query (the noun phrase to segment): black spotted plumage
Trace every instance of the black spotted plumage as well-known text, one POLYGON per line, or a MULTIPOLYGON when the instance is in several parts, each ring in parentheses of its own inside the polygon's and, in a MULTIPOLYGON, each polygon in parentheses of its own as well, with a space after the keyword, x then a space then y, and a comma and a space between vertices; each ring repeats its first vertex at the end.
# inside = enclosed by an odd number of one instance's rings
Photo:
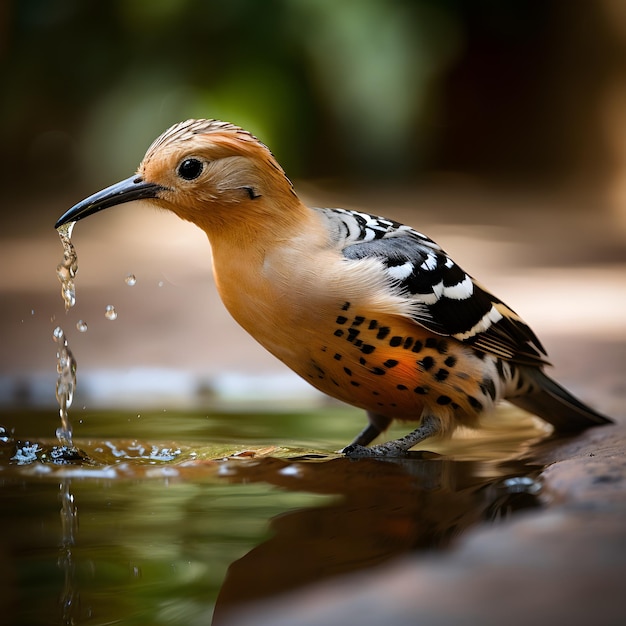
POLYGON ((359 212, 342 209, 319 209, 339 223, 336 227, 337 239, 343 242, 342 254, 346 259, 357 260, 377 258, 388 273, 390 283, 414 305, 412 319, 431 331, 441 335, 451 336, 480 350, 513 361, 536 365, 545 363, 546 352, 533 331, 503 302, 481 287, 432 240, 418 231, 394 221, 359 212))

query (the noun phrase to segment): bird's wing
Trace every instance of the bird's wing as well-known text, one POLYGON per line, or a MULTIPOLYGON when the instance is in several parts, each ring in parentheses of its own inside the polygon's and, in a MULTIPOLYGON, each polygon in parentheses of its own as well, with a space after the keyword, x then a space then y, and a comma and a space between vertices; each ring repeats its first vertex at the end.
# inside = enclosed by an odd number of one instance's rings
POLYGON ((335 221, 336 239, 341 242, 343 257, 353 260, 378 258, 389 277, 391 285, 414 304, 412 320, 438 334, 451 336, 480 350, 509 360, 537 365, 546 363, 546 352, 535 334, 513 310, 478 284, 431 239, 409 227, 390 220, 359 212, 340 209, 327 209, 327 216, 331 222, 335 221))

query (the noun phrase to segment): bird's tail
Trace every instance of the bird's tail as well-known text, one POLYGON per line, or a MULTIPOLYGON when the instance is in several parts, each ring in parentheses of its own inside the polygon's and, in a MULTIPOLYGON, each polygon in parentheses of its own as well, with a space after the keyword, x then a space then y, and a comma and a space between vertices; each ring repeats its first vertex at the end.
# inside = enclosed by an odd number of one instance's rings
POLYGON ((526 382, 530 385, 532 390, 522 396, 506 398, 511 402, 519 407, 536 415, 553 425, 556 431, 563 433, 580 431, 590 427, 611 424, 613 420, 597 412, 584 404, 537 367, 520 367, 520 373, 526 382))

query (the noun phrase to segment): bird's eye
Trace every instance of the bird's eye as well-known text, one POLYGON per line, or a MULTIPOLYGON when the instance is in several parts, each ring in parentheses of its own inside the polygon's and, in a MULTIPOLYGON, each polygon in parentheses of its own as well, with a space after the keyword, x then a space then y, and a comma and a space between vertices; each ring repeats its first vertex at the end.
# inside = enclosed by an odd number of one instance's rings
POLYGON ((184 160, 179 166, 177 172, 180 177, 186 180, 193 180, 197 178, 202 173, 203 167, 203 163, 199 160, 195 158, 190 158, 184 160))

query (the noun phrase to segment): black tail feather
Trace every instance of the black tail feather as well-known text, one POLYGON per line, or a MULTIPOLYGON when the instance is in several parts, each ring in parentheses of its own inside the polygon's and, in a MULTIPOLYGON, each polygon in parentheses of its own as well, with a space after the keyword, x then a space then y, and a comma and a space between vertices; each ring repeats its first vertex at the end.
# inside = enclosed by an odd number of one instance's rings
POLYGON ((526 381, 532 384, 533 390, 523 396, 507 399, 512 403, 521 408, 540 417, 554 426, 555 430, 562 433, 579 431, 592 427, 614 423, 611 419, 599 413, 587 406, 538 368, 534 367, 524 367, 523 376, 526 381))

